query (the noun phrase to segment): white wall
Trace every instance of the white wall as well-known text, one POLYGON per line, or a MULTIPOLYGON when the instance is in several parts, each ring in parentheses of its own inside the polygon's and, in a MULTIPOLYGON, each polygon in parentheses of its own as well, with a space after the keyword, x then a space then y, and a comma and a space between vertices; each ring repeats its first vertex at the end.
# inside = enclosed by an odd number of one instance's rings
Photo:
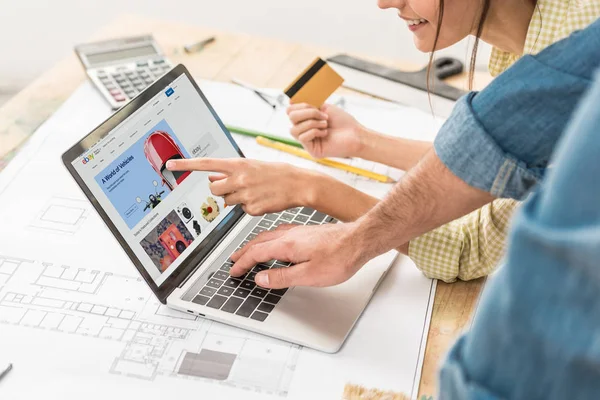
MULTIPOLYGON (((84 42, 96 31, 120 13, 134 13, 236 31, 251 33, 377 55, 409 60, 426 64, 427 56, 417 51, 412 44, 411 34, 393 10, 382 11, 377 8, 375 0, 210 0, 0 0, 0 91, 14 90, 25 85, 70 52, 75 44, 84 42)), ((467 58, 466 44, 462 43, 445 52, 463 60, 467 58)), ((487 55, 482 55, 478 61, 484 65, 487 55)))

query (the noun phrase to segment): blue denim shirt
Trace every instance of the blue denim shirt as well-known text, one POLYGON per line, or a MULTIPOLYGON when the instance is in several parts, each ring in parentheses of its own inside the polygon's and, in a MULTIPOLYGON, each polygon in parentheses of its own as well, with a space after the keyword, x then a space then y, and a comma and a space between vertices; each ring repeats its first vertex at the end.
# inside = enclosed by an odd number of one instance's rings
POLYGON ((599 71, 596 82, 559 145, 553 167, 538 192, 531 197, 517 213, 510 236, 506 264, 491 281, 486 289, 471 330, 455 344, 441 372, 440 399, 600 399, 600 75, 599 71))
MULTIPOLYGON (((552 168, 537 191, 516 214, 510 236, 506 264, 491 280, 486 289, 471 330, 454 345, 441 371, 439 399, 520 399, 524 400, 585 399, 600 399, 600 70, 595 81, 558 144, 552 168)), ((512 173, 505 190, 519 193, 528 187, 523 183, 526 171, 538 181, 539 177, 529 165, 545 166, 552 148, 543 131, 534 135, 540 147, 546 148, 529 155, 523 150, 517 152, 528 161, 512 173)), ((530 102, 516 119, 524 120, 537 105, 530 102)), ((591 36, 597 43, 587 49, 593 52, 600 53, 597 34, 591 36)), ((554 113, 544 116, 550 119, 562 111, 553 107, 554 113)), ((528 142, 523 147, 535 150, 535 146, 528 142)), ((537 120, 536 125, 545 126, 551 124, 537 120)), ((574 82, 570 76, 559 78, 574 82)), ((559 135, 551 133, 554 143, 559 135)), ((576 102, 575 97, 569 94, 570 101, 576 102)), ((555 96, 547 92, 546 97, 555 96)))
POLYGON ((470 185, 488 192, 497 197, 523 199, 531 188, 542 178, 555 145, 564 130, 577 103, 590 84, 593 72, 600 63, 600 19, 586 28, 547 48, 535 56, 525 56, 497 78, 481 92, 468 94, 458 101, 451 116, 440 130, 434 143, 436 153, 443 163, 457 176, 470 185))

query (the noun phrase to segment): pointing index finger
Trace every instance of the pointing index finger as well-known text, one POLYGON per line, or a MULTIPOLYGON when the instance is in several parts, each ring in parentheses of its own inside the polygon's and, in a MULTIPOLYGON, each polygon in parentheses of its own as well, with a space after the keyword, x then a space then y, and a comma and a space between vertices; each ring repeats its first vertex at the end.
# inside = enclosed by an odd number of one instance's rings
POLYGON ((174 171, 206 171, 224 173, 229 174, 235 170, 240 160, 236 159, 199 158, 195 158, 193 159, 187 159, 169 160, 166 164, 167 169, 174 171))

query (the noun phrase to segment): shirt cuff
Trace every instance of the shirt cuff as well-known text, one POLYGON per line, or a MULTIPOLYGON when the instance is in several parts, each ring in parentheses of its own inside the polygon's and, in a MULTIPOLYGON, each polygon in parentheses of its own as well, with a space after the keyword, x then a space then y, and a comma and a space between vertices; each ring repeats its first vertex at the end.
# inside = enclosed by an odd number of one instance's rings
POLYGON ((442 127, 434 142, 434 146, 437 156, 453 174, 471 186, 487 192, 495 197, 521 199, 525 197, 530 188, 536 184, 541 176, 528 169, 525 163, 504 152, 478 119, 473 110, 471 105, 473 98, 477 95, 474 91, 458 100, 451 116, 442 127))
POLYGON ((415 264, 428 278, 439 279, 449 283, 459 279, 465 281, 487 276, 495 270, 504 254, 507 233, 510 220, 514 210, 520 203, 509 199, 500 199, 492 202, 475 211, 438 228, 413 239, 409 244, 408 254, 415 264))
POLYGON ((439 228, 422 235, 410 241, 409 244, 408 254, 411 259, 419 270, 427 277, 431 279, 438 279, 448 283, 456 282, 459 271, 460 260, 463 249, 464 238, 463 233, 460 229, 452 229, 450 225, 445 225, 439 228))

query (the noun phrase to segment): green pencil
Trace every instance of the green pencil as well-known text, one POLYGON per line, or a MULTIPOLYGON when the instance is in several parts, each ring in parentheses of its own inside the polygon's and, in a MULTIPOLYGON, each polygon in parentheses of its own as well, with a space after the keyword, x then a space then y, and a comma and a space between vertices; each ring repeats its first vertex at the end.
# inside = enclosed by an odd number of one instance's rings
POLYGON ((229 125, 226 125, 227 129, 232 132, 235 133, 251 137, 264 137, 273 141, 282 143, 299 148, 303 148, 302 144, 294 140, 278 136, 268 134, 252 130, 242 128, 229 125))

